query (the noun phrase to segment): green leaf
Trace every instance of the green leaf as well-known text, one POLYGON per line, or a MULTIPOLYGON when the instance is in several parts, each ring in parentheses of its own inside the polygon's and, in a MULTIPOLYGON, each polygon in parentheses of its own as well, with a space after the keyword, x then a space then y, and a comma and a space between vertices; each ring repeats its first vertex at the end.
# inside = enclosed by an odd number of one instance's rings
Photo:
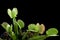
POLYGON ((34 36, 28 39, 31 40, 42 40, 46 39, 46 36, 44 35, 40 35, 42 36, 34 36))
POLYGON ((10 37, 14 40, 17 40, 17 38, 14 32, 12 32, 12 36, 10 37))
POLYGON ((4 29, 8 32, 10 25, 6 22, 4 22, 1 24, 4 29))
POLYGON ((7 10, 7 12, 10 17, 10 18, 14 18, 17 17, 18 12, 17 8, 13 8, 12 10, 10 9, 7 10))
POLYGON ((10 17, 11 19, 12 17, 11 13, 12 15, 11 9, 8 9, 7 12, 10 17))
POLYGON ((3 40, 1 37, 0 40, 3 40))
POLYGON ((22 20, 18 20, 17 23, 20 29, 22 29, 24 26, 24 22, 22 20))
POLYGON ((28 31, 38 32, 39 31, 39 27, 34 24, 30 24, 29 26, 28 24, 28 31))
POLYGON ((58 30, 55 28, 51 28, 47 30, 46 33, 48 36, 53 35, 51 36, 56 35, 58 34, 58 30))
POLYGON ((9 32, 8 32, 11 37, 12 35, 12 24, 8 29, 9 32))

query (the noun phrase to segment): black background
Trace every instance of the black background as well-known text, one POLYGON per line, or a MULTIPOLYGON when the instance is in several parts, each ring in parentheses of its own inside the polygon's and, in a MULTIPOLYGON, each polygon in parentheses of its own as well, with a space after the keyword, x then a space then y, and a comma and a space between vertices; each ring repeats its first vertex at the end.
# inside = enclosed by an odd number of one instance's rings
MULTIPOLYGON (((59 1, 41 1, 29 0, 30 1, 24 0, 11 0, 13 1, 9 0, 0 0, 0 24, 2 23, 3 22, 8 22, 10 25, 12 22, 12 21, 8 15, 7 13, 7 9, 10 8, 11 9, 15 7, 18 9, 18 14, 17 19, 22 19, 25 23, 25 28, 23 29, 27 29, 28 24, 35 23, 35 24, 39 22, 41 24, 42 23, 46 26, 46 30, 49 28, 57 28, 59 31, 60 27, 60 8, 59 1)), ((52 37, 45 39, 48 40, 50 39, 51 40, 59 40, 59 37, 52 37)), ((1 26, 1 24, 0 26, 0 36, 4 31, 4 30, 1 26)))

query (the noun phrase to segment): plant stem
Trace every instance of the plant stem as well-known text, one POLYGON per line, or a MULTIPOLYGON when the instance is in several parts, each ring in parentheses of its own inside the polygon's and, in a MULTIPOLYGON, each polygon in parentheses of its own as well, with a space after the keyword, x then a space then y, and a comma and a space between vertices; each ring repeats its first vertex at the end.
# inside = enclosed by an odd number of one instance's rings
POLYGON ((16 23, 16 18, 13 18, 14 30, 15 35, 17 38, 18 40, 18 27, 16 23))
POLYGON ((27 38, 28 31, 27 31, 22 38, 22 40, 25 40, 26 36, 27 38))

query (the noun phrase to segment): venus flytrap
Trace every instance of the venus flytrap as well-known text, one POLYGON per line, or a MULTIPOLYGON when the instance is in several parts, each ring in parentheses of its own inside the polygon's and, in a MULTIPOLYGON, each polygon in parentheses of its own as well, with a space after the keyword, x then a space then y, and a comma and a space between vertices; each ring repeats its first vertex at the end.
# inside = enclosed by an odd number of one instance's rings
POLYGON ((55 28, 51 28, 47 30, 46 33, 48 36, 55 36, 53 35, 57 36, 58 32, 59 31, 55 28))
POLYGON ((18 20, 18 21, 16 19, 18 11, 17 8, 14 8, 10 11, 10 13, 9 13, 9 9, 8 9, 8 14, 12 20, 13 19, 13 23, 14 25, 13 25, 14 26, 14 31, 17 38, 18 39, 18 36, 20 33, 18 33, 18 28, 20 28, 20 32, 21 32, 21 29, 24 27, 24 22, 22 20, 18 20), (19 27, 18 27, 19 26, 19 27))
POLYGON ((28 39, 31 40, 42 40, 46 39, 46 38, 45 34, 44 36, 42 35, 43 36, 40 35, 39 37, 39 34, 43 34, 45 30, 45 27, 42 23, 41 26, 38 22, 37 24, 31 24, 28 26, 28 30, 33 32, 37 32, 38 33, 34 36, 28 39))
POLYGON ((10 25, 6 22, 4 22, 1 24, 4 29, 8 32, 9 32, 9 29, 10 25))
POLYGON ((8 23, 4 22, 1 24, 3 28, 7 31, 10 37, 14 40, 15 40, 16 37, 13 31, 12 30, 12 24, 11 27, 8 23), (13 38, 13 36, 14 36, 14 37, 13 38))
POLYGON ((24 22, 23 21, 19 19, 17 22, 18 25, 20 29, 24 28, 24 22))
MULTIPOLYGON (((8 15, 9 15, 13 22, 14 23, 10 25, 6 22, 4 22, 1 24, 3 28, 7 31, 8 35, 10 36, 12 40, 43 40, 47 38, 48 37, 54 36, 58 36, 57 33, 58 35, 58 30, 55 28, 51 28, 47 30, 45 35, 43 35, 45 31, 45 25, 43 24, 38 24, 40 23, 34 24, 30 24, 29 23, 28 28, 26 32, 22 32, 22 28, 24 28, 24 24, 25 25, 23 21, 21 19, 17 20, 16 19, 18 12, 17 8, 13 8, 12 10, 10 9, 7 10, 8 15), (31 35, 32 33, 32 37, 31 35), (53 33, 52 34, 52 32, 53 32, 53 33), (30 35, 30 33, 31 33, 31 34, 30 35), (21 37, 21 38, 20 39, 20 37, 21 37)), ((0 38, 2 40, 4 39, 2 39, 0 38)))
POLYGON ((39 29, 35 24, 31 24, 29 25, 28 26, 28 31, 37 32, 39 31, 39 29))
POLYGON ((45 28, 44 24, 41 24, 41 26, 38 22, 36 25, 37 25, 39 29, 39 33, 42 34, 45 32, 45 28))
POLYGON ((10 17, 10 18, 14 18, 17 17, 18 12, 17 8, 13 8, 12 10, 10 9, 7 10, 7 12, 10 17))
MULTIPOLYGON (((14 27, 14 32, 17 38, 18 36, 18 25, 16 23, 16 19, 18 12, 17 8, 13 8, 12 10, 9 9, 7 10, 8 14, 13 21, 13 27, 14 25, 13 29, 14 27)), ((17 40, 16 38, 15 40, 17 40)))

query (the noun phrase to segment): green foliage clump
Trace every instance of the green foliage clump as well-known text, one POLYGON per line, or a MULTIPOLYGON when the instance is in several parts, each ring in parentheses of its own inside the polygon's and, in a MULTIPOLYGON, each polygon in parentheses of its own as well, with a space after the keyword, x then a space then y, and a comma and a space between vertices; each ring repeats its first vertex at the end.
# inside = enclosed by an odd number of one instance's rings
MULTIPOLYGON (((47 30, 45 35, 41 35, 45 32, 45 28, 44 24, 38 24, 40 23, 34 24, 29 24, 28 27, 27 31, 23 32, 22 29, 23 27, 24 29, 25 24, 24 23, 21 19, 17 20, 16 19, 18 12, 17 8, 13 8, 12 10, 10 9, 7 10, 8 15, 9 15, 13 22, 13 24, 11 24, 11 25, 6 22, 4 22, 1 24, 2 26, 6 31, 12 40, 43 40, 47 38, 47 37, 56 36, 57 36, 58 32, 59 31, 55 28, 51 28, 47 30)), ((0 40, 4 40, 2 39, 0 38, 0 40)))

